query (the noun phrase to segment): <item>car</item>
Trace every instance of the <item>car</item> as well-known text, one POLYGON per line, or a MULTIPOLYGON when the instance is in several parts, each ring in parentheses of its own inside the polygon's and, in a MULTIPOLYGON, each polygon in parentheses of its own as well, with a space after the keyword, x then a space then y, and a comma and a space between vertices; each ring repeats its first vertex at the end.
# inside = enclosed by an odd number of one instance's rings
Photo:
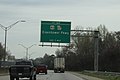
POLYGON ((19 78, 30 78, 30 80, 36 80, 36 69, 33 65, 32 61, 28 61, 24 60, 26 61, 17 61, 15 65, 14 65, 9 68, 10 80, 15 80, 13 79, 19 80, 19 78))
POLYGON ((43 64, 40 64, 36 66, 36 72, 37 74, 42 73, 48 74, 47 73, 47 65, 43 64))

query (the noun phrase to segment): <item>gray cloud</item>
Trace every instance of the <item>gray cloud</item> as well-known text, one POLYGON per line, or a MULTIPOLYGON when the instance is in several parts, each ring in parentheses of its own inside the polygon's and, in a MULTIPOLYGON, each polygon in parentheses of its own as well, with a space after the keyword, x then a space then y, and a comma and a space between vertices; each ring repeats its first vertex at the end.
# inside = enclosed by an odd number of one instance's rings
POLYGON ((76 3, 80 0, 1 0, 0 3, 1 4, 14 5, 25 5, 23 6, 32 5, 67 5, 72 4, 70 5, 74 4, 78 4, 76 3))
MULTIPOLYGON (((0 24, 4 25, 5 26, 9 26, 10 24, 15 22, 15 21, 23 19, 26 20, 26 23, 20 23, 16 25, 11 29, 8 32, 7 44, 10 49, 11 49, 12 53, 16 55, 17 57, 21 57, 19 56, 23 51, 24 53, 24 49, 16 44, 22 43, 27 46, 28 44, 28 46, 34 43, 38 43, 40 35, 39 34, 40 21, 43 20, 71 20, 72 24, 72 28, 73 28, 78 25, 83 25, 81 26, 90 27, 88 26, 96 27, 100 25, 98 24, 104 24, 112 27, 108 27, 108 29, 113 30, 120 30, 118 26, 119 26, 120 17, 120 0, 0 0, 0 24)), ((50 51, 46 51, 46 46, 44 49, 40 47, 39 47, 35 49, 37 50, 32 52, 36 52, 36 57, 39 56, 43 55, 46 52, 50 53, 54 53, 55 50, 49 49, 48 50, 50 51)), ((1 28, 0 30, 0 43, 1 41, 4 45, 4 32, 1 28)))
POLYGON ((73 6, 79 5, 81 7, 102 7, 111 6, 115 6, 119 5, 120 1, 120 0, 0 0, 0 4, 3 5, 11 5, 22 6, 20 5, 25 6, 57 6, 55 7, 60 6, 70 6, 75 7, 73 6))

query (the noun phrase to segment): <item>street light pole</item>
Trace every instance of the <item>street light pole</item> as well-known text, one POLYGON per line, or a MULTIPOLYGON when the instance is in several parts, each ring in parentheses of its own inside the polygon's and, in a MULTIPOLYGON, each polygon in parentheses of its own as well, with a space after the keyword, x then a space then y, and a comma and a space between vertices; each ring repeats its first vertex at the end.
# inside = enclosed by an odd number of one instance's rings
POLYGON ((24 20, 20 20, 16 22, 7 27, 6 27, 1 24, 0 23, 0 27, 5 31, 5 43, 4 56, 4 60, 5 62, 6 54, 6 45, 7 35, 7 31, 10 29, 16 24, 20 22, 27 22, 24 20))
POLYGON ((20 45, 26 49, 26 60, 28 60, 28 53, 29 55, 28 50, 35 45, 37 44, 34 44, 28 47, 26 47, 22 44, 17 44, 20 45))
POLYGON ((34 52, 33 51, 30 55, 29 53, 29 60, 31 58, 31 54, 32 56, 34 52))
POLYGON ((6 45, 7 33, 7 26, 5 29, 5 45, 4 56, 4 62, 6 58, 6 45))

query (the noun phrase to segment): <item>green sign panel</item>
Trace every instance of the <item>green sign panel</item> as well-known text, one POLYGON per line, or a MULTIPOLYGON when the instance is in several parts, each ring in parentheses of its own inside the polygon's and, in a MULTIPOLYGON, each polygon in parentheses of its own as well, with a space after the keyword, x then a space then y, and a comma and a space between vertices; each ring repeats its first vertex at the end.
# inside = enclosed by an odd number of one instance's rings
POLYGON ((70 34, 71 26, 71 22, 67 22, 57 21, 41 21, 41 42, 46 42, 61 43, 70 43, 70 34))

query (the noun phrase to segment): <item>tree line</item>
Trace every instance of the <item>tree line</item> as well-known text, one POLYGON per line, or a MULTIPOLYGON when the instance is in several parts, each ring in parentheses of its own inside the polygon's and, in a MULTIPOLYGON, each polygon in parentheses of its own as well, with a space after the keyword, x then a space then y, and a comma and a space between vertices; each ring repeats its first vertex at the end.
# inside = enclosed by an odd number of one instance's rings
MULTIPOLYGON (((35 64, 43 64, 41 63, 48 65, 49 70, 54 68, 54 58, 57 56, 61 56, 65 57, 65 63, 66 70, 77 70, 75 71, 82 70, 94 70, 94 38, 90 37, 88 37, 86 36, 92 35, 93 35, 93 33, 87 32, 84 33, 78 33, 74 34, 77 36, 78 35, 84 36, 86 37, 71 37, 71 42, 69 47, 64 47, 60 49, 57 49, 55 52, 56 55, 53 54, 49 55, 49 53, 47 53, 42 57, 36 58, 34 61, 35 64)), ((108 29, 104 26, 106 25, 101 25, 96 28, 98 29, 86 28, 89 30, 98 30, 100 32, 99 35, 99 71, 108 71, 112 72, 112 71, 116 72, 120 72, 120 31, 112 32, 108 31, 108 29)), ((4 56, 4 48, 0 42, 0 60, 2 60, 4 56)), ((81 30, 84 28, 76 28, 81 30)), ((7 56, 7 51, 6 54, 7 56)))
MULTIPOLYGON (((85 33, 77 33, 74 35, 81 35, 86 37, 72 37, 71 40, 72 41, 69 47, 64 47, 60 49, 57 49, 55 53, 56 55, 60 55, 64 57, 65 57, 66 66, 66 70, 77 70, 75 71, 82 70, 94 70, 94 38, 90 37, 88 37, 86 36, 93 35, 93 33, 87 32, 85 33)), ((114 32, 109 32, 105 26, 106 25, 101 25, 95 30, 98 30, 100 32, 99 37, 99 71, 109 71, 120 72, 120 31, 114 32)), ((45 54, 43 58, 41 58, 41 60, 39 61, 41 61, 46 64, 47 64, 50 69, 53 69, 53 64, 54 64, 53 62, 55 55, 51 55, 45 54)), ((91 30, 91 28, 87 28, 90 30, 91 30)))
MULTIPOLYGON (((91 35, 92 34, 93 36, 93 33, 92 33, 86 32, 88 33, 79 34, 79 33, 75 35, 79 35, 86 36, 87 37, 74 37, 72 39, 72 43, 70 48, 63 48, 62 50, 62 54, 63 52, 65 59, 66 57, 66 68, 69 70, 94 70, 94 49, 95 51, 94 44, 94 38, 88 37, 87 36, 91 35)), ((101 25, 96 29, 100 32, 99 37, 99 70, 102 71, 116 71, 120 72, 120 31, 116 32, 110 32, 106 29, 105 25, 101 25)))
POLYGON ((4 59, 4 55, 8 53, 5 52, 5 49, 1 43, 0 44, 0 61, 4 59))
POLYGON ((0 45, 0 61, 4 61, 4 57, 6 60, 15 60, 15 57, 10 57, 12 56, 10 50, 6 51, 5 50, 5 49, 2 44, 1 42, 0 45))

